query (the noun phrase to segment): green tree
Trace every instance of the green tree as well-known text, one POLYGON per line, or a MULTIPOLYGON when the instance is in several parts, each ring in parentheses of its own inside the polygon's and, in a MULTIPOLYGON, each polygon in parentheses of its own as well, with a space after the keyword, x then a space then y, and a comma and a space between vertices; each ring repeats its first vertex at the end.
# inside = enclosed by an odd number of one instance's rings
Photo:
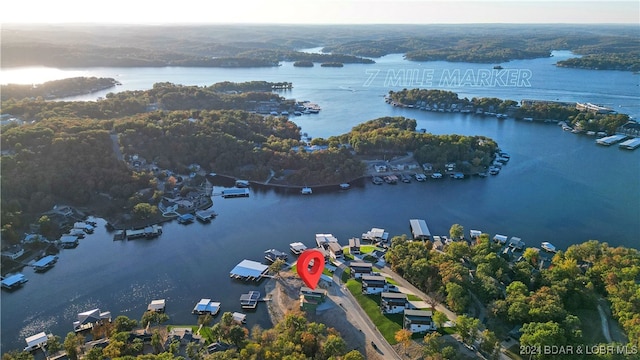
POLYGON ((357 350, 352 350, 344 355, 342 358, 342 360, 365 360, 365 357, 357 350))
POLYGON ((458 284, 453 282, 446 283, 446 287, 447 297, 446 295, 447 305, 455 312, 460 313, 464 311, 467 307, 470 301, 470 298, 467 292, 463 287, 458 284))
POLYGON ((126 316, 122 315, 116 317, 114 321, 114 332, 117 333, 128 331, 132 330, 138 326, 138 322, 134 319, 130 319, 126 316))
MULTIPOLYGON (((566 345, 566 339, 564 331, 558 323, 551 321, 544 323, 532 322, 524 324, 521 329, 522 333, 520 340, 520 344, 523 346, 540 347, 558 345, 566 345)), ((537 354, 533 356, 536 359, 541 359, 545 358, 545 354, 537 354)))
POLYGON ((346 347, 346 343, 341 337, 337 335, 331 334, 327 338, 323 346, 323 353, 325 358, 336 357, 341 355, 345 353, 346 347))
POLYGON ((84 355, 83 359, 86 360, 102 360, 106 358, 106 357, 103 353, 103 349, 99 347, 93 347, 84 355))
POLYGON ((212 323, 213 319, 212 315, 207 313, 208 314, 199 315, 197 321, 198 325, 208 326, 212 323))
POLYGON ((51 355, 58 353, 59 351, 63 349, 63 347, 61 343, 61 339, 58 335, 55 335, 48 337, 46 345, 47 352, 51 355))
POLYGON ((453 224, 450 228, 449 232, 451 239, 456 240, 460 240, 464 238, 464 229, 462 225, 458 224, 453 224))
POLYGON ((84 338, 79 334, 73 332, 69 332, 66 336, 63 345, 64 349, 68 356, 70 360, 78 360, 78 355, 79 348, 84 342, 84 338))
POLYGON ((157 214, 158 210, 157 207, 154 206, 148 203, 139 203, 134 206, 133 210, 133 214, 139 218, 142 219, 147 219, 157 214))
POLYGON ((441 348, 443 344, 443 341, 440 333, 436 332, 430 332, 425 335, 423 340, 424 342, 423 352, 426 358, 430 359, 435 358, 440 354, 441 348))
POLYGON ((248 335, 248 330, 245 328, 241 326, 237 325, 234 325, 230 327, 228 337, 232 344, 236 345, 239 348, 246 339, 248 335))
POLYGON ((481 340, 480 345, 480 349, 487 354, 490 354, 491 359, 499 359, 499 352, 500 342, 496 335, 491 330, 485 329, 481 334, 480 338, 481 340))
POLYGON ((2 356, 2 360, 34 360, 34 356, 30 353, 25 351, 20 351, 15 350, 4 353, 2 356))
POLYGON ((479 326, 480 328, 480 323, 479 319, 474 318, 463 315, 459 315, 456 321, 456 324, 458 332, 462 339, 464 343, 472 345, 478 336, 479 326))
POLYGON ((286 264, 285 260, 283 259, 278 258, 270 265, 269 265, 268 269, 269 273, 274 274, 278 277, 280 275, 280 271, 283 269, 286 264))
POLYGON ((159 330, 154 330, 151 339, 151 344, 156 354, 160 353, 163 349, 163 346, 160 335, 158 331, 159 330))
POLYGON ((522 255, 524 259, 526 259, 529 264, 535 267, 538 263, 538 259, 539 255, 538 250, 537 250, 533 248, 526 248, 522 255))

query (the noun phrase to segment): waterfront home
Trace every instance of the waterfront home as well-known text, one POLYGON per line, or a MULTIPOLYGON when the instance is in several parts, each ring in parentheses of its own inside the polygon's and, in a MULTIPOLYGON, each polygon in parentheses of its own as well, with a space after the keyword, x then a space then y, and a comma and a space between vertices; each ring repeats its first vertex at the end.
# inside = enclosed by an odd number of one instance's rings
POLYGON ((361 240, 367 240, 375 243, 376 242, 387 242, 389 237, 389 233, 384 231, 384 229, 380 228, 373 228, 367 232, 362 234, 361 238, 363 239, 361 240))
POLYGON ((359 254, 361 253, 360 249, 361 247, 360 243, 360 239, 354 237, 349 239, 349 249, 351 254, 359 254))
POLYGON ((372 275, 373 273, 372 263, 360 262, 351 262, 350 267, 350 276, 356 279, 359 279, 366 275, 372 275))
POLYGON ((315 311, 320 304, 324 302, 327 296, 327 292, 324 290, 320 290, 318 289, 314 290, 307 287, 301 287, 299 294, 300 309, 306 311, 315 311))
POLYGON ((219 312, 221 306, 221 302, 215 302, 210 299, 201 299, 195 306, 191 312, 198 315, 209 314, 213 316, 219 312))
POLYGON ((342 247, 339 243, 335 242, 330 242, 326 245, 329 252, 330 257, 333 259, 341 259, 343 256, 343 251, 342 247))
POLYGON ((15 260, 24 255, 24 249, 22 246, 18 245, 13 245, 7 249, 2 251, 1 255, 10 258, 11 260, 15 260))
POLYGON ((413 333, 417 333, 431 331, 436 331, 436 326, 432 319, 433 313, 429 310, 414 310, 404 309, 403 328, 413 333))
POLYGON ((8 290, 12 290, 16 289, 20 287, 28 281, 28 280, 23 274, 19 273, 17 274, 11 275, 6 277, 2 279, 1 284, 2 288, 4 288, 8 290))
POLYGON ((165 311, 166 303, 165 299, 159 299, 157 300, 152 300, 150 304, 148 305, 147 310, 148 311, 160 313, 164 313, 165 311))
POLYGON ((414 240, 421 240, 425 241, 431 239, 431 235, 426 223, 425 220, 419 219, 410 219, 410 229, 414 240))
POLYGON ((111 322, 111 313, 107 311, 108 312, 101 312, 99 308, 97 308, 84 312, 80 313, 77 315, 78 320, 73 322, 74 332, 80 332, 92 328, 97 325, 101 325, 107 322, 111 322))
POLYGON ((406 294, 393 292, 382 292, 381 295, 380 307, 383 314, 401 313, 407 308, 408 304, 408 299, 406 294))
POLYGON ((378 294, 388 290, 386 279, 384 276, 376 275, 364 275, 361 278, 362 282, 361 290, 363 294, 378 294))
POLYGON ((57 256, 52 255, 48 255, 35 262, 32 266, 36 272, 43 272, 53 267, 56 262, 57 262, 58 258, 57 256))
POLYGON ((25 352, 30 352, 40 348, 44 348, 50 338, 54 336, 51 334, 46 334, 45 332, 41 332, 34 335, 24 338, 27 345, 24 349, 25 352))
POLYGON ((192 342, 197 344, 202 341, 201 335, 193 334, 191 327, 173 327, 169 333, 165 342, 164 347, 168 349, 171 344, 175 342, 179 342, 180 346, 184 346, 192 342))

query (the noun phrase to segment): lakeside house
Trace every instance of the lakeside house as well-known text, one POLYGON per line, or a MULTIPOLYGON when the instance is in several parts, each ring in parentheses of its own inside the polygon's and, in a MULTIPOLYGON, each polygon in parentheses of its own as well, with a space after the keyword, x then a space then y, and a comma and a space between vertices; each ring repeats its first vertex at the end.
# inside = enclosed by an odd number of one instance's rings
POLYGON ((349 238, 349 246, 350 254, 360 254, 361 252, 360 247, 361 249, 360 240, 361 239, 353 237, 355 238, 349 238))
POLYGON ((402 313, 406 309, 407 309, 409 304, 407 294, 402 293, 388 292, 381 292, 381 299, 380 304, 381 312, 384 314, 402 313))
POLYGON ((77 315, 78 320, 73 322, 74 331, 79 332, 90 329, 97 325, 101 325, 107 322, 111 322, 111 314, 109 311, 105 312, 101 312, 99 308, 94 309, 80 313, 77 315))
POLYGON ((363 294, 368 294, 366 295, 374 294, 378 294, 388 290, 387 282, 385 277, 380 275, 365 275, 361 276, 362 282, 361 290, 363 294))
POLYGON ((318 289, 312 289, 302 286, 299 292, 300 309, 304 311, 316 311, 317 307, 326 300, 327 295, 327 291, 318 289))
POLYGON ((351 262, 350 267, 350 276, 356 279, 361 279, 363 276, 368 275, 372 275, 373 273, 373 268, 371 263, 361 262, 351 262))
POLYGON ((405 309, 403 319, 403 328, 412 332, 413 333, 418 333, 436 330, 436 326, 432 319, 433 313, 429 310, 413 310, 405 309))

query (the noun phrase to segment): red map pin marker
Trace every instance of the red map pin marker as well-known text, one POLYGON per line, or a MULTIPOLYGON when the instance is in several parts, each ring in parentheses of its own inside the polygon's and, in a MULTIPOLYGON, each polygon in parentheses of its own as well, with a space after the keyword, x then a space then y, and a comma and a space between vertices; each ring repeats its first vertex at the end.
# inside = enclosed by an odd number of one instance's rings
POLYGON ((306 250, 300 254, 297 263, 297 272, 307 286, 312 289, 315 289, 323 271, 325 262, 324 256, 319 250, 306 250), (313 266, 309 270, 309 265, 313 260, 313 266))

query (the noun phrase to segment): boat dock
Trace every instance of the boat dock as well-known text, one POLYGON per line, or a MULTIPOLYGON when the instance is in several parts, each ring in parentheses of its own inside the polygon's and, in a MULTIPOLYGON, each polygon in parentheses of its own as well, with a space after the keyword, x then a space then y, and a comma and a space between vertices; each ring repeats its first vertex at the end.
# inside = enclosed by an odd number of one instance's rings
POLYGON ((627 138, 627 136, 625 135, 618 134, 614 135, 601 138, 596 140, 596 143, 600 145, 609 146, 613 144, 617 143, 627 138))
POLYGON ((268 301, 271 299, 267 298, 261 298, 261 293, 258 291, 250 291, 249 293, 243 294, 240 296, 240 300, 241 306, 243 309, 254 309, 257 307, 257 303, 260 302, 268 301))
POLYGON ((162 227, 158 225, 154 225, 139 229, 125 230, 125 237, 130 240, 138 238, 151 238, 159 236, 162 232, 162 227))
POLYGON ((270 262, 272 263, 280 259, 285 261, 286 262, 289 256, 285 253, 275 249, 270 249, 265 251, 265 259, 270 262))
POLYGON ((290 244, 290 249, 293 254, 298 255, 302 253, 303 251, 307 249, 306 245, 301 242, 295 242, 290 244))
POLYGON ((221 195, 224 198, 248 197, 249 197, 249 189, 247 188, 229 188, 231 189, 226 189, 222 190, 221 195))
POLYGON ((210 299, 201 299, 195 306, 192 312, 195 314, 201 315, 205 314, 209 314, 213 316, 219 312, 221 306, 221 302, 215 302, 210 299))
POLYGON ((179 215, 177 219, 180 224, 185 224, 185 225, 193 222, 195 219, 194 215, 188 213, 186 214, 179 215))
POLYGON ((245 259, 233 268, 230 272, 230 277, 236 279, 247 281, 259 281, 262 277, 266 276, 266 272, 268 271, 268 266, 255 261, 245 259))
POLYGON ((19 273, 7 277, 2 279, 1 284, 2 288, 9 290, 13 290, 18 288, 28 281, 28 280, 23 274, 19 273))
POLYGON ((634 138, 625 141, 619 144, 619 147, 623 149, 632 150, 636 149, 636 148, 640 147, 640 138, 634 138))
POLYGON ((49 255, 42 258, 36 262, 32 265, 35 271, 38 272, 43 272, 53 267, 56 262, 57 262, 58 258, 58 257, 53 255, 49 255))
POLYGON ((209 222, 218 215, 216 212, 211 209, 207 210, 196 211, 195 215, 198 220, 202 222, 209 222))

